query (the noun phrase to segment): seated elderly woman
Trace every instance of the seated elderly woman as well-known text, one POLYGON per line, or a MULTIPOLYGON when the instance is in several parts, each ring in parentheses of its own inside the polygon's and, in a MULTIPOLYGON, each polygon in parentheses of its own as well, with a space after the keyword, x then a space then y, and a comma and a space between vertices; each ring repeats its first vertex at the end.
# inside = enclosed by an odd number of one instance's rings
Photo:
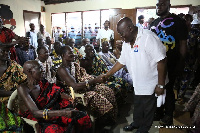
POLYGON ((19 131, 19 132, 23 129, 21 128, 22 124, 21 121, 19 117, 16 119, 17 116, 11 113, 6 107, 8 100, 14 90, 16 90, 17 86, 21 83, 22 83, 26 80, 26 76, 23 72, 23 68, 13 60, 10 60, 10 53, 9 55, 10 48, 14 45, 0 45, 0 87, 0 132, 5 132, 9 130, 10 131, 19 131))
POLYGON ((42 45, 38 47, 37 50, 38 57, 35 59, 40 62, 41 62, 42 65, 45 71, 45 79, 49 80, 48 81, 48 82, 53 83, 57 82, 56 81, 55 74, 55 72, 52 67, 53 67, 53 63, 51 57, 49 55, 48 46, 46 45, 42 45))
POLYGON ((44 80, 44 71, 42 66, 38 61, 34 60, 30 61, 28 61, 24 64, 23 69, 24 67, 24 73, 27 74, 27 82, 18 86, 17 90, 18 92, 18 99, 20 103, 19 107, 21 116, 22 116, 29 119, 38 121, 42 133, 60 133, 69 132, 73 131, 73 129, 78 133, 88 133, 91 126, 91 122, 89 116, 87 115, 83 112, 76 110, 75 110, 71 107, 73 107, 71 103, 63 92, 63 89, 59 87, 54 84, 50 84, 47 80, 44 80))
POLYGON ((116 120, 115 119, 117 111, 115 98, 113 90, 103 84, 101 84, 97 85, 97 83, 102 81, 103 80, 100 76, 96 78, 92 76, 87 74, 84 68, 80 67, 79 64, 74 62, 75 58, 72 48, 68 46, 64 46, 60 48, 60 54, 62 58, 62 63, 60 67, 58 68, 57 73, 57 78, 62 86, 66 86, 66 92, 70 86, 76 91, 81 91, 85 93, 84 98, 86 102, 86 105, 87 109, 91 109, 89 110, 100 119, 105 118, 105 116, 108 116, 108 119, 112 121, 112 122, 116 120))
MULTIPOLYGON (((109 71, 109 69, 106 64, 105 64, 103 59, 101 58, 96 54, 95 53, 94 49, 92 45, 86 45, 85 47, 85 51, 86 55, 85 58, 81 59, 80 62, 81 67, 85 68, 87 73, 93 75, 97 76, 105 73, 109 71)), ((121 78, 115 76, 111 76, 106 84, 109 87, 113 89, 117 100, 118 104, 123 104, 124 100, 124 99, 126 96, 126 88, 128 88, 132 85, 129 85, 126 81, 121 78)))

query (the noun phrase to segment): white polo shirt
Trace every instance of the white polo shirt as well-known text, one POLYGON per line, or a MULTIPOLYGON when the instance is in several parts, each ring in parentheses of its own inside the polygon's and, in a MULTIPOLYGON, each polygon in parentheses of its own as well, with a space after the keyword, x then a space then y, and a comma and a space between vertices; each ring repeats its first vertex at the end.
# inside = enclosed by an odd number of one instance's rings
POLYGON ((110 29, 106 30, 105 29, 102 29, 98 30, 98 35, 97 33, 96 39, 100 39, 100 46, 102 46, 101 43, 101 39, 105 38, 109 39, 107 40, 110 41, 110 38, 114 39, 114 31, 110 29))
POLYGON ((133 81, 133 85, 135 93, 135 95, 152 95, 154 92, 156 84, 158 84, 158 79, 157 62, 158 62, 166 57, 166 49, 165 47, 155 33, 145 29, 138 28, 138 34, 134 45, 132 49, 130 43, 126 43, 124 42, 122 46, 122 50, 121 55, 118 61, 120 63, 127 66, 127 68, 133 81))

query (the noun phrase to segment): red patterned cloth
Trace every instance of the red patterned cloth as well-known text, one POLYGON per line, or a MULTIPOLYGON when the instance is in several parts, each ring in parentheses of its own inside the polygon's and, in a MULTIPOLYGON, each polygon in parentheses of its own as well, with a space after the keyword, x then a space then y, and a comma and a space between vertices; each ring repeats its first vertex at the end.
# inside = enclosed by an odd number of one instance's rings
MULTIPOLYGON (((64 99, 61 99, 60 93, 64 91, 63 89, 59 87, 54 84, 50 84, 50 83, 46 81, 44 82, 40 82, 40 89, 41 87, 40 93, 38 97, 35 101, 36 104, 40 110, 48 109, 53 110, 57 110, 67 108, 71 108, 73 107, 72 103, 68 100, 64 99)), ((34 118, 32 113, 28 110, 25 113, 21 114, 21 116, 29 119, 38 121, 41 127, 41 133, 63 133, 68 130, 68 127, 73 120, 73 119, 65 117, 66 116, 58 117, 54 117, 47 120, 42 119, 38 119, 34 118)), ((75 126, 77 126, 79 130, 83 131, 88 129, 91 128, 91 121, 88 115, 83 115, 85 116, 80 116, 82 117, 78 119, 75 126)))
MULTIPOLYGON (((15 33, 11 30, 5 27, 3 27, 0 34, 0 39, 1 43, 8 43, 12 42, 12 38, 13 40, 15 36, 15 33)), ((16 53, 14 45, 12 48, 10 48, 11 55, 10 56, 11 60, 15 60, 17 63, 18 61, 16 53)))
POLYGON ((0 41, 3 43, 8 43, 12 42, 12 39, 14 39, 15 33, 11 30, 5 27, 3 27, 0 34, 0 41))

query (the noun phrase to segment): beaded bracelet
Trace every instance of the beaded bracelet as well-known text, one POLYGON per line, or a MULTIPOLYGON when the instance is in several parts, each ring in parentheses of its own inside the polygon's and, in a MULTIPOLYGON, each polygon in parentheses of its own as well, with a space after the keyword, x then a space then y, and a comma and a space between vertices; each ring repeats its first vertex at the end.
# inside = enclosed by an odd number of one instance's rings
POLYGON ((48 113, 49 109, 46 109, 45 116, 46 114, 46 118, 45 118, 47 121, 48 117, 48 113))
POLYGON ((48 113, 49 109, 44 109, 43 112, 43 118, 47 120, 48 118, 48 113))
POLYGON ((46 119, 46 109, 44 109, 43 112, 43 118, 46 119))

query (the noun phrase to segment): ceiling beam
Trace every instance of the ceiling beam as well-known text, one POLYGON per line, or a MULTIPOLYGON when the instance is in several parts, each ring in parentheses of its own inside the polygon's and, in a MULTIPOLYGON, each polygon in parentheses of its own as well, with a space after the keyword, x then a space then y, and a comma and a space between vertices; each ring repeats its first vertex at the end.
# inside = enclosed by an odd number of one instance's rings
POLYGON ((44 1, 45 5, 50 4, 56 4, 69 2, 80 1, 86 1, 84 0, 42 0, 40 1, 44 1))

